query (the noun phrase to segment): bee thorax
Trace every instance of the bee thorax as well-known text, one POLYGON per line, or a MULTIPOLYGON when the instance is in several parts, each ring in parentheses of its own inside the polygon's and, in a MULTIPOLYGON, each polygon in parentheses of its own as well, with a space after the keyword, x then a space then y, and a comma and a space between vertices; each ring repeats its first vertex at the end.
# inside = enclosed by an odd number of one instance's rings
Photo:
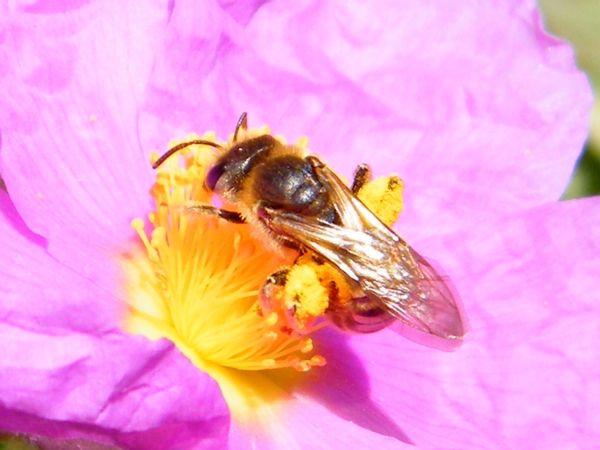
POLYGON ((306 160, 293 155, 285 155, 269 160, 257 167, 254 182, 255 197, 259 198, 266 204, 273 207, 310 216, 318 216, 327 222, 333 220, 333 206, 326 191, 317 178, 313 171, 312 167, 306 160))

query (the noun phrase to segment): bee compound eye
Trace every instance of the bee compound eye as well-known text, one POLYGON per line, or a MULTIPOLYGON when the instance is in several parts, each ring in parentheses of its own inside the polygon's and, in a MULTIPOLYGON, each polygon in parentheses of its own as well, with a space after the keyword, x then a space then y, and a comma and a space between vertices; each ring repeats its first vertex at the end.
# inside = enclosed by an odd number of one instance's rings
POLYGON ((207 174, 205 181, 206 186, 213 192, 218 181, 225 171, 224 164, 217 164, 210 169, 207 174))

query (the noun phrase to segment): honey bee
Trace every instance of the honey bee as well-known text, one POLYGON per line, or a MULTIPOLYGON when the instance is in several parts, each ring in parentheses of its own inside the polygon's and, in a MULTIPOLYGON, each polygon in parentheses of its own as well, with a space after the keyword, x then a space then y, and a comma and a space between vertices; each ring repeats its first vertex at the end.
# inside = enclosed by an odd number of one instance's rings
MULTIPOLYGON (((360 293, 342 308, 334 304, 327 312, 330 320, 341 329, 362 333, 377 331, 394 323, 401 333, 413 339, 416 335, 433 336, 449 341, 460 341, 465 333, 465 326, 450 286, 434 267, 385 224, 357 198, 356 194, 371 177, 370 170, 364 163, 357 169, 351 187, 346 186, 335 173, 318 158, 297 146, 284 144, 269 133, 239 140, 239 131, 247 129, 247 116, 244 112, 238 121, 231 144, 225 147, 208 140, 191 140, 171 148, 152 165, 155 169, 177 151, 194 144, 208 145, 219 149, 219 157, 207 173, 205 184, 208 189, 235 206, 240 211, 231 211, 208 205, 191 207, 236 223, 248 223, 263 229, 279 245, 284 245, 310 252, 333 265, 360 293)), ((269 277, 268 284, 285 284, 284 272, 269 277)))

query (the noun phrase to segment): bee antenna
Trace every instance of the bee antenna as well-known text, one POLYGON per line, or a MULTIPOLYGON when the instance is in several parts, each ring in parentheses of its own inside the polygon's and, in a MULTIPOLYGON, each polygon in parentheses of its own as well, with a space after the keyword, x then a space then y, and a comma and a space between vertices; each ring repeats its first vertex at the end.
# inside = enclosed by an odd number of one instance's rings
POLYGON ((233 143, 237 142, 238 132, 239 134, 240 129, 245 130, 243 131, 247 130, 248 126, 247 112, 243 112, 239 118, 236 126, 233 138, 233 143))
POLYGON ((175 153, 189 146, 194 145, 205 145, 210 146, 216 148, 222 148, 222 146, 214 142, 209 141, 205 140, 192 140, 177 145, 171 148, 161 156, 159 158, 156 162, 153 163, 152 168, 156 169, 166 161, 170 157, 175 153))

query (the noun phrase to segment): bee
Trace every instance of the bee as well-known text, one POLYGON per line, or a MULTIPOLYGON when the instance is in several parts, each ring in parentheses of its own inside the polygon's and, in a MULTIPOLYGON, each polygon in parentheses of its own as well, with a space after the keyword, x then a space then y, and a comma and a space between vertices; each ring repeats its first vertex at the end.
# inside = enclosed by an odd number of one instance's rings
MULTIPOLYGON (((207 140, 192 140, 172 147, 152 165, 155 169, 177 151, 194 144, 208 145, 219 149, 219 156, 206 175, 205 184, 208 189, 235 206, 240 211, 232 211, 208 205, 191 207, 236 223, 249 223, 262 229, 274 239, 275 245, 284 245, 311 252, 319 259, 329 262, 357 289, 358 295, 342 307, 334 304, 327 312, 330 320, 341 329, 362 333, 377 331, 393 324, 403 335, 427 343, 418 336, 432 336, 447 341, 460 341, 465 333, 465 327, 451 286, 428 261, 413 249, 359 200, 356 194, 371 177, 369 166, 363 164, 357 169, 351 187, 346 186, 334 172, 317 157, 294 145, 285 145, 270 134, 240 139, 240 130, 247 130, 247 114, 243 113, 237 123, 231 144, 225 147, 207 140)), ((270 276, 266 284, 285 284, 285 271, 270 276)))

